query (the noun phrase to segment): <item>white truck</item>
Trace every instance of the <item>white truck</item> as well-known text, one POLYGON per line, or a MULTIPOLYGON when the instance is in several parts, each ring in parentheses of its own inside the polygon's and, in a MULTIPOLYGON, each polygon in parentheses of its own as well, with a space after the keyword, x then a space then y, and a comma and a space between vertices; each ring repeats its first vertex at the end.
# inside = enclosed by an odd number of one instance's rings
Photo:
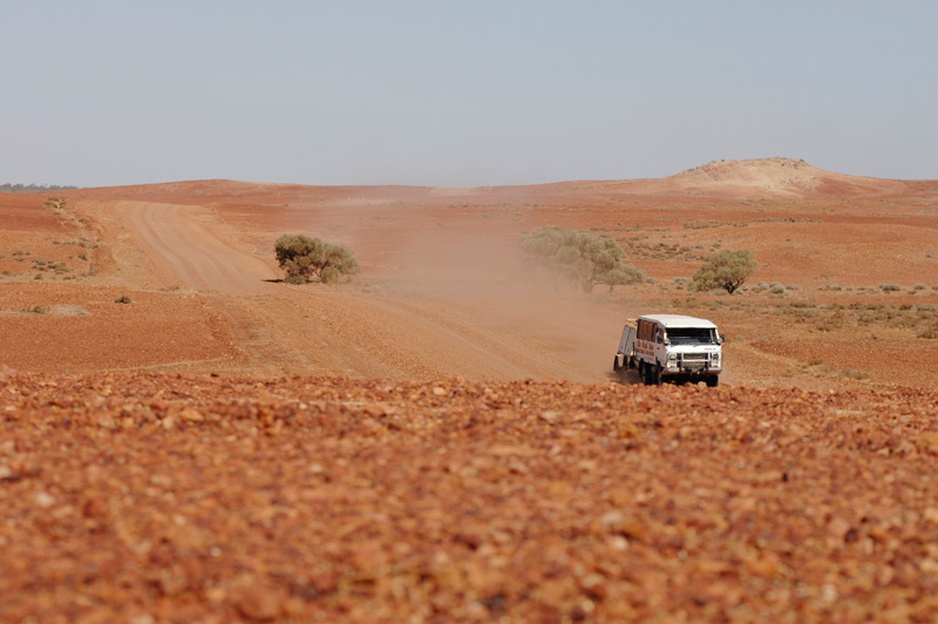
POLYGON ((725 337, 719 334, 715 324, 705 319, 673 314, 648 314, 626 323, 624 327, 614 362, 614 371, 620 374, 628 369, 637 369, 641 381, 647 385, 660 385, 666 379, 683 382, 694 382, 705 381, 708 387, 717 387, 723 367, 722 347, 725 337))

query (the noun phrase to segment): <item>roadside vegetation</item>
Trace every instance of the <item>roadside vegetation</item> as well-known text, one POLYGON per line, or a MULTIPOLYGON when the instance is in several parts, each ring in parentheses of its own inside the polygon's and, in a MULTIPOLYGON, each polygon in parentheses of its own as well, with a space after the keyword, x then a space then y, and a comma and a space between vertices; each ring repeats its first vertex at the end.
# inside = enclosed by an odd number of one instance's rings
POLYGON ((545 225, 522 237, 521 246, 528 255, 533 266, 546 269, 555 275, 576 285, 584 292, 589 293, 598 285, 614 286, 641 283, 645 278, 644 272, 632 265, 626 265, 623 261, 623 251, 611 237, 597 237, 582 231, 545 225))
POLYGON ((63 198, 57 197, 50 197, 45 200, 43 205, 47 208, 54 211, 60 210, 64 210, 67 205, 67 200, 63 198))
POLYGON ((57 221, 72 238, 60 239, 49 234, 39 235, 24 233, 0 243, 0 280, 58 280, 69 281, 92 276, 96 273, 95 252, 99 245, 96 234, 85 217, 73 214, 66 199, 50 195, 42 203, 43 208, 51 212, 57 221))
POLYGON ((317 238, 311 238, 304 235, 283 235, 275 242, 275 253, 280 267, 285 273, 284 281, 291 284, 307 284, 315 279, 323 283, 334 283, 343 278, 349 280, 351 276, 360 272, 361 268, 352 251, 346 246, 327 243, 317 238))

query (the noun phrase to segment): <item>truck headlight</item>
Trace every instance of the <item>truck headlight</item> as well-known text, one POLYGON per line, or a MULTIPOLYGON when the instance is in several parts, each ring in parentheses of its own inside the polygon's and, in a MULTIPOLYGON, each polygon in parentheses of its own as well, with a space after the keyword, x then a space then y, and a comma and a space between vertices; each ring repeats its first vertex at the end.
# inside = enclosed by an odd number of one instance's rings
POLYGON ((668 355, 668 359, 671 361, 676 361, 677 359, 677 354, 675 353, 669 353, 668 355))
POLYGON ((714 366, 719 366, 721 358, 719 353, 714 353, 712 356, 711 361, 714 366))

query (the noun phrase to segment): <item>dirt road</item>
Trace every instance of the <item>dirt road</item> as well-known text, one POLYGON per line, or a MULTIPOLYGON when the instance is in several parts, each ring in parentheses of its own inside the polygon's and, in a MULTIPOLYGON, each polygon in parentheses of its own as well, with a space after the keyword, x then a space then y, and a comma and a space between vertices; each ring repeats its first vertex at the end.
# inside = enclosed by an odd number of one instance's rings
POLYGON ((249 295, 275 292, 275 288, 265 281, 278 278, 274 263, 251 253, 230 236, 224 237, 225 227, 206 209, 198 207, 156 203, 126 202, 124 206, 124 218, 155 264, 180 285, 200 291, 214 291, 234 295, 249 295))
POLYGON ((260 373, 339 374, 352 376, 424 379, 459 376, 469 379, 506 380, 531 378, 601 381, 607 377, 608 333, 617 331, 618 314, 542 292, 529 293, 518 285, 446 296, 421 290, 372 292, 358 283, 330 287, 318 284, 296 287, 271 282, 279 273, 273 260, 253 254, 241 233, 204 207, 161 203, 122 202, 116 212, 160 283, 204 292, 232 323, 239 326, 245 353, 260 373))

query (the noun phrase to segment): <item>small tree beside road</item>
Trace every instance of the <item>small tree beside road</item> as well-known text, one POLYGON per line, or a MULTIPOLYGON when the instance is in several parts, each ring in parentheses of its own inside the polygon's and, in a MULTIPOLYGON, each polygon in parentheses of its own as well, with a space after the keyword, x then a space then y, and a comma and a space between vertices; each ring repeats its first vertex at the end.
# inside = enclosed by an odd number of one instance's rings
POLYGON ((694 287, 698 290, 708 290, 721 288, 732 294, 745 283, 755 270, 757 266, 752 250, 723 250, 708 257, 706 263, 697 270, 692 279, 694 287))
POLYGON ((343 276, 349 277, 360 272, 361 268, 352 251, 344 245, 336 245, 324 242, 318 238, 312 238, 302 235, 283 235, 275 242, 275 252, 279 265, 285 272, 284 282, 295 284, 306 284, 316 277, 323 283, 337 282, 343 276))
POLYGON ((522 238, 522 248, 542 265, 552 271, 577 283, 583 291, 589 293, 597 284, 622 285, 642 282, 645 276, 641 270, 631 265, 625 265, 622 260, 623 252, 617 243, 610 237, 599 238, 588 233, 573 229, 564 229, 554 226, 545 226, 535 230, 522 238))

